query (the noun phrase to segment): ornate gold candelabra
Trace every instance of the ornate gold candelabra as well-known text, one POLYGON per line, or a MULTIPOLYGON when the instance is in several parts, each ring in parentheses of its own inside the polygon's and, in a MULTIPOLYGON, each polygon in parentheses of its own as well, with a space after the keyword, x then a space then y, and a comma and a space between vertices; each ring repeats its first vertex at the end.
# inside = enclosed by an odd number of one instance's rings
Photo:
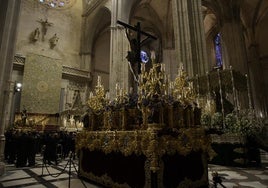
POLYGON ((95 113, 99 112, 103 110, 105 105, 106 105, 106 101, 105 100, 107 95, 105 95, 105 93, 103 85, 101 83, 101 78, 99 75, 98 78, 97 84, 95 88, 95 95, 93 95, 93 92, 90 92, 90 94, 88 102, 89 107, 93 110, 94 114, 95 113))
POLYGON ((157 64, 153 62, 153 66, 148 73, 145 70, 145 64, 142 64, 141 69, 141 73, 139 81, 139 87, 138 92, 140 99, 145 98, 151 98, 156 95, 161 96, 167 93, 167 80, 165 72, 165 65, 163 64, 157 64))
POLYGON ((194 102, 196 98, 195 93, 194 95, 193 82, 188 81, 188 76, 186 72, 185 72, 183 68, 183 64, 180 64, 178 71, 178 74, 174 81, 171 85, 174 88, 170 89, 172 90, 172 96, 177 100, 183 104, 190 104, 194 102))
POLYGON ((151 68, 149 72, 145 72, 145 66, 143 63, 141 69, 141 73, 139 81, 139 87, 138 92, 140 101, 143 99, 150 99, 157 95, 160 97, 163 97, 167 95, 173 96, 175 100, 177 100, 183 104, 189 104, 195 101, 196 96, 195 96, 192 82, 188 80, 188 76, 186 72, 184 71, 183 66, 181 63, 179 67, 177 76, 173 82, 170 81, 165 73, 165 65, 163 64, 157 64, 153 63, 153 67, 151 68))

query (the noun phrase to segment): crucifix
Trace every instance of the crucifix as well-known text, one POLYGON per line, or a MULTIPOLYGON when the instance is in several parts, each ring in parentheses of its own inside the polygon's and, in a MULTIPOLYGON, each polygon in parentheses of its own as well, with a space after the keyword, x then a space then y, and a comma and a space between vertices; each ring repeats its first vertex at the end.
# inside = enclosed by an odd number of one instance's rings
POLYGON ((50 22, 49 23, 47 19, 43 20, 44 19, 40 19, 36 21, 39 22, 41 25, 42 39, 43 42, 44 40, 44 38, 47 32, 48 27, 53 25, 54 24, 50 22))
POLYGON ((132 26, 126 23, 122 22, 118 20, 117 23, 137 33, 137 35, 136 39, 130 39, 128 35, 127 36, 129 40, 132 52, 128 52, 127 58, 128 60, 134 68, 134 76, 136 76, 140 73, 141 61, 140 55, 141 51, 141 46, 144 41, 150 38, 156 40, 158 39, 154 36, 141 30, 140 22, 136 23, 138 24, 134 26, 132 26), (141 35, 145 35, 147 38, 142 41, 141 40, 141 35))

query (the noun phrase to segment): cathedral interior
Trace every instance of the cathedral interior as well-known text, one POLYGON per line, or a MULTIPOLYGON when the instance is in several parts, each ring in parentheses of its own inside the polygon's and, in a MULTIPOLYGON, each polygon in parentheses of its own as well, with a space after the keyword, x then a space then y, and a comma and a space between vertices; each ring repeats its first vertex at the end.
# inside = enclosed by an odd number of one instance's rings
MULTIPOLYGON (((64 132, 75 141, 76 150, 71 147, 68 151, 75 152, 78 156, 78 177, 92 181, 107 187, 208 187, 211 177, 215 186, 222 183, 208 172, 208 165, 222 165, 228 167, 263 167, 260 171, 263 176, 255 187, 268 187, 267 168, 261 159, 261 154, 267 161, 268 143, 268 76, 268 26, 268 0, 0 0, 0 129, 0 176, 8 172, 8 153, 11 147, 32 147, 32 145, 8 145, 11 135, 21 136, 52 135, 58 134, 54 141, 61 145, 61 158, 64 152, 64 146, 58 142, 64 132), (196 168, 196 172, 182 172, 182 168, 191 168, 191 164, 196 168), (131 168, 133 172, 126 171, 125 166, 131 168), (142 175, 133 178, 133 173, 142 175)), ((23 167, 28 163, 22 164, 16 156, 11 162, 17 167, 23 167)), ((228 187, 239 187, 239 183, 231 182, 228 187)), ((44 187, 58 187, 49 183, 44 183, 44 187)), ((36 154, 43 156, 40 147, 36 154)), ((9 187, 3 185, 0 180, 0 187, 9 187)))

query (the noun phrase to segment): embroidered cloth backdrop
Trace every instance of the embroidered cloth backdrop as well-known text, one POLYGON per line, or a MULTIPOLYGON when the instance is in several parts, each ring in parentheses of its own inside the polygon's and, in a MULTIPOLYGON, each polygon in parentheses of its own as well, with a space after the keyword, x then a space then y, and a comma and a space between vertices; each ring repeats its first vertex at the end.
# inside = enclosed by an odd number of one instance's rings
POLYGON ((24 105, 29 113, 38 113, 51 114, 58 113, 59 111, 60 91, 61 87, 62 65, 60 60, 34 54, 27 54, 26 60, 24 68, 23 83, 21 97, 21 110, 24 105))

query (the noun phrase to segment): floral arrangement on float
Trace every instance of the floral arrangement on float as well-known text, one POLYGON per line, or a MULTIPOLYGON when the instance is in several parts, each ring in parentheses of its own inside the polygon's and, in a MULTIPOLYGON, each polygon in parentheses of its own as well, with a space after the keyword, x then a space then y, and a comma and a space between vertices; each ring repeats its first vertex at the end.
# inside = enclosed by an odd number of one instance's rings
POLYGON ((226 134, 231 133, 238 135, 247 137, 248 136, 255 136, 261 133, 264 127, 263 119, 256 116, 254 112, 250 110, 241 110, 239 114, 233 113, 235 112, 227 114, 224 118, 220 112, 217 112, 213 114, 209 114, 203 113, 201 116, 201 124, 207 127, 207 129, 216 130, 216 132, 221 133, 219 134, 228 133, 226 134))
POLYGON ((243 136, 247 137, 250 136, 254 136, 259 135, 262 131, 264 127, 263 119, 260 118, 255 115, 254 111, 250 110, 242 110, 244 111, 240 111, 240 113, 236 115, 235 113, 231 113, 226 115, 225 120, 225 132, 230 133, 228 132, 233 133, 243 136))
POLYGON ((264 126, 263 121, 260 117, 257 117, 252 105, 249 87, 249 81, 247 76, 235 71, 230 66, 230 69, 222 70, 217 69, 216 71, 211 74, 207 73, 207 75, 202 77, 197 76, 194 80, 195 88, 196 88, 199 102, 203 109, 201 117, 201 124, 207 128, 207 129, 214 130, 215 133, 221 133, 219 134, 228 133, 235 134, 241 136, 253 136, 259 134, 264 126), (241 101, 244 101, 244 108, 245 109, 241 109, 241 101), (249 100, 245 102, 245 94, 249 100), (218 96, 218 105, 216 99, 218 96), (201 80, 203 84, 199 84, 201 80), (248 107, 245 107, 246 103, 248 107))

